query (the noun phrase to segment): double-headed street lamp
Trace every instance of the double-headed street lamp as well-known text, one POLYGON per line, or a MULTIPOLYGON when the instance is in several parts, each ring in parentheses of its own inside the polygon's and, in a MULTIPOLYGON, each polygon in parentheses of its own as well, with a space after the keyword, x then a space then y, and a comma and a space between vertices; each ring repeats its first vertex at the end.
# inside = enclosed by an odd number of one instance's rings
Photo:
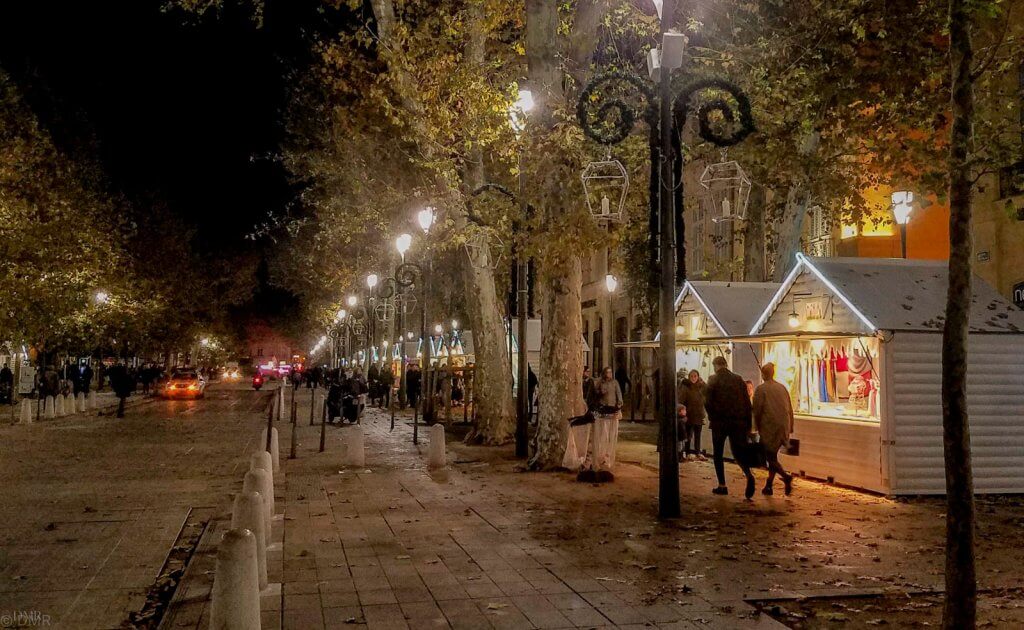
POLYGON ((672 30, 676 0, 655 2, 661 18, 661 48, 650 52, 648 66, 651 76, 658 84, 657 94, 639 77, 619 72, 599 75, 584 88, 577 104, 577 117, 585 134, 594 141, 609 146, 620 143, 630 134, 639 113, 651 128, 650 151, 652 184, 650 205, 652 216, 659 215, 650 225, 659 227, 659 314, 660 344, 658 398, 660 409, 659 516, 669 519, 680 515, 678 463, 674 446, 677 442, 675 374, 675 333, 674 310, 676 263, 675 225, 677 205, 682 212, 683 190, 681 132, 691 113, 696 113, 699 136, 717 146, 728 147, 741 141, 754 130, 749 100, 739 87, 723 78, 700 78, 673 95, 671 74, 682 66, 686 40, 685 36, 672 30), (648 102, 642 112, 637 112, 624 99, 606 95, 602 90, 617 85, 636 91, 648 102), (721 133, 712 127, 715 113, 731 129, 721 133), (694 106, 692 102, 701 93, 709 97, 694 106))

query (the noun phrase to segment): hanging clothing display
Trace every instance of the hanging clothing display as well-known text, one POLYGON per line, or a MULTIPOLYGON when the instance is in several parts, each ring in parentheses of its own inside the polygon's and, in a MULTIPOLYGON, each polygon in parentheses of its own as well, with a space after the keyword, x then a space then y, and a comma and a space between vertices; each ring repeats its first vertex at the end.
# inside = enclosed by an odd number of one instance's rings
POLYGON ((865 420, 877 420, 880 409, 880 380, 873 368, 878 351, 877 340, 870 338, 843 338, 816 340, 796 340, 766 343, 764 360, 776 363, 776 378, 789 388, 795 412, 816 416, 865 420))

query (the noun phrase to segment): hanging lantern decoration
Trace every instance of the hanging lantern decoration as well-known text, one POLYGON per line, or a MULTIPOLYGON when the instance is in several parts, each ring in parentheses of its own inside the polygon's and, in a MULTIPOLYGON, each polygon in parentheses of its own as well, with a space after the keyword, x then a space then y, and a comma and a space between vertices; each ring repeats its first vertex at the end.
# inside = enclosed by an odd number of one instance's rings
POLYGON ((626 198, 629 186, 629 178, 626 170, 620 161, 609 158, 608 160, 589 163, 582 173, 582 181, 588 210, 599 225, 605 225, 624 222, 626 198))
POLYGON ((749 177, 737 161, 725 161, 725 155, 723 151, 723 161, 708 165, 701 176, 700 183, 704 189, 701 202, 707 215, 716 223, 737 220, 744 220, 752 183, 749 177))
POLYGON ((394 299, 394 306, 397 312, 408 315, 416 310, 417 300, 414 294, 410 293, 398 293, 394 299))
POLYGON ((488 231, 481 230, 476 232, 468 238, 464 246, 472 266, 479 269, 497 269, 500 265, 502 258, 501 254, 504 250, 504 244, 498 236, 488 231))
POLYGON ((374 308, 374 312, 378 320, 385 323, 393 320, 396 312, 396 308, 393 299, 383 299, 374 308))

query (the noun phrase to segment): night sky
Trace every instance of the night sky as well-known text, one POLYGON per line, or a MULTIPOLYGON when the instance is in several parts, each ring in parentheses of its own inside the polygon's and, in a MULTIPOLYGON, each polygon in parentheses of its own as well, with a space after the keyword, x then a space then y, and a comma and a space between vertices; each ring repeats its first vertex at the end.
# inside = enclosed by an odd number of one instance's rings
POLYGON ((198 247, 225 256, 269 254, 268 243, 244 239, 269 211, 283 211, 297 193, 273 157, 282 136, 282 111, 287 102, 290 77, 308 63, 310 34, 330 27, 328 20, 338 18, 321 12, 323 0, 284 0, 267 3, 263 29, 254 24, 248 2, 238 9, 233 2, 219 14, 196 19, 178 11, 163 12, 163 0, 107 0, 99 2, 53 2, 42 0, 0 2, 0 63, 16 80, 37 114, 59 143, 71 148, 93 139, 113 186, 141 204, 163 202, 199 228, 198 247))

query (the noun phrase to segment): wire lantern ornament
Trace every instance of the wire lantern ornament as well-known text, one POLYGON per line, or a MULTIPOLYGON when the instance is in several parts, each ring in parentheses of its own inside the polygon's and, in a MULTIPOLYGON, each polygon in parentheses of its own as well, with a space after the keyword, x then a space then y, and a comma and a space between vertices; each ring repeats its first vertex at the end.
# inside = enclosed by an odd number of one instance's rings
POLYGON ((408 315, 415 311, 417 304, 417 299, 414 294, 410 292, 411 293, 400 293, 395 296, 394 301, 394 307, 396 312, 400 312, 404 315, 408 315))
POLYGON ((711 217, 713 222, 718 223, 746 219, 746 211, 752 184, 750 178, 738 162, 725 160, 725 151, 721 162, 711 164, 706 167, 699 180, 702 187, 701 203, 707 216, 711 217))
POLYGON ((591 215, 599 225, 617 224, 625 222, 625 207, 629 184, 628 174, 622 163, 609 156, 607 160, 588 163, 581 177, 587 206, 591 215))
POLYGON ((383 323, 392 322, 396 313, 396 308, 394 302, 394 298, 390 299, 382 299, 374 308, 374 312, 378 320, 383 323))
POLYGON ((478 231, 468 238, 464 246, 472 267, 480 269, 496 269, 501 265, 504 248, 504 244, 498 236, 488 231, 478 231))

